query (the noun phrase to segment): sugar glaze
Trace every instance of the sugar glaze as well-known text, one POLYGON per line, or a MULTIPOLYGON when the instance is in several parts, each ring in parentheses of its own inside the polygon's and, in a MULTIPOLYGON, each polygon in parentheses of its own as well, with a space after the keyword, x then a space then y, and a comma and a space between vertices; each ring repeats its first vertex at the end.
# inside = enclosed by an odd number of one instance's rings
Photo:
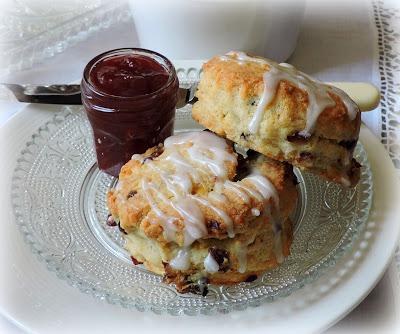
MULTIPOLYGON (((257 171, 237 182, 229 181, 226 162, 237 165, 237 158, 236 154, 227 150, 228 146, 225 140, 212 133, 203 131, 198 131, 179 134, 166 139, 164 143, 164 151, 161 158, 169 164, 158 164, 156 159, 146 159, 143 155, 135 154, 132 158, 141 162, 158 175, 167 192, 160 192, 160 185, 153 180, 142 178, 140 187, 152 210, 152 215, 148 216, 151 223, 158 223, 162 225, 164 236, 167 241, 179 242, 177 235, 178 228, 176 224, 179 219, 183 224, 183 245, 178 251, 175 257, 170 262, 170 266, 177 270, 185 270, 189 268, 190 262, 190 254, 189 247, 194 241, 207 235, 206 220, 200 207, 206 207, 215 214, 224 225, 230 238, 235 236, 232 218, 217 204, 228 204, 228 199, 224 194, 228 193, 233 194, 245 203, 250 204, 253 200, 265 203, 271 198, 277 209, 279 205, 279 200, 277 192, 272 183, 257 171), (206 197, 192 194, 193 187, 211 176, 209 174, 215 175, 216 181, 214 188, 206 197), (165 210, 172 207, 175 212, 165 210)), ((239 251, 240 272, 246 272, 246 262, 247 251, 245 248, 239 251)), ((205 270, 211 273, 216 270, 215 261, 209 254, 204 261, 205 270)), ((251 215, 256 216, 260 215, 259 209, 253 209, 251 215)))
POLYGON ((278 85, 281 80, 287 80, 308 93, 308 103, 305 128, 299 133, 305 137, 311 136, 314 130, 318 117, 326 108, 335 106, 336 102, 332 98, 329 93, 333 93, 339 96, 342 100, 346 107, 349 119, 354 120, 359 110, 357 106, 346 93, 339 89, 325 84, 294 68, 292 65, 284 63, 279 64, 271 60, 262 58, 252 57, 243 52, 232 51, 223 56, 219 57, 221 61, 235 61, 242 65, 250 62, 254 62, 268 65, 270 69, 263 74, 264 89, 256 109, 248 125, 248 129, 250 133, 254 134, 258 132, 263 116, 265 108, 272 102, 276 94, 278 85))

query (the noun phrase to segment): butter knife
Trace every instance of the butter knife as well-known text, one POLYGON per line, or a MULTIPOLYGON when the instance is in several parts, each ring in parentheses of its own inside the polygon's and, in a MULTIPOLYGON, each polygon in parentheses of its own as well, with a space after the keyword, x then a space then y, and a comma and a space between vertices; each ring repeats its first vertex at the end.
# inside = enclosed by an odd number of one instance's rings
MULTIPOLYGON (((9 89, 19 102, 34 103, 74 105, 82 105, 81 96, 80 85, 49 85, 45 86, 10 84, 2 83, 1 85, 9 89)), ((379 90, 372 84, 361 82, 331 82, 327 84, 341 89, 348 94, 359 107, 361 111, 369 111, 374 109, 379 105, 380 97, 379 90)), ((180 86, 178 93, 178 97, 177 108, 181 108, 187 104, 194 104, 198 99, 194 96, 197 88, 197 83, 180 86)))

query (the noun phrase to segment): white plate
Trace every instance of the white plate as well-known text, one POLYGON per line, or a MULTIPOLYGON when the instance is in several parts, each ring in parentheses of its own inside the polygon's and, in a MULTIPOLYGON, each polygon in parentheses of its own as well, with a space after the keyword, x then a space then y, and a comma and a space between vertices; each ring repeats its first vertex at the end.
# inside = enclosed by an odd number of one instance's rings
POLYGON ((218 328, 219 332, 237 332, 250 331, 255 333, 273 329, 287 332, 294 329, 298 332, 320 331, 335 323, 353 309, 370 292, 386 269, 395 248, 400 232, 400 207, 397 202, 400 197, 400 185, 393 166, 383 147, 367 128, 362 128, 360 138, 368 154, 374 178, 374 197, 369 220, 364 233, 356 243, 352 251, 341 259, 335 267, 331 268, 319 279, 289 296, 258 307, 216 316, 176 317, 165 315, 160 316, 149 313, 141 313, 132 309, 124 309, 95 299, 70 286, 64 281, 57 278, 55 274, 47 270, 44 263, 39 263, 23 240, 14 222, 10 201, 11 175, 21 150, 39 126, 51 119, 57 106, 48 106, 30 105, 9 120, 0 130, 1 175, 0 182, 0 203, 2 211, 2 229, 0 234, 2 275, 0 281, 0 311, 8 318, 27 330, 43 333, 66 332, 88 332, 107 333, 125 330, 154 330, 159 328, 166 332, 172 331, 176 332, 197 332, 218 328))

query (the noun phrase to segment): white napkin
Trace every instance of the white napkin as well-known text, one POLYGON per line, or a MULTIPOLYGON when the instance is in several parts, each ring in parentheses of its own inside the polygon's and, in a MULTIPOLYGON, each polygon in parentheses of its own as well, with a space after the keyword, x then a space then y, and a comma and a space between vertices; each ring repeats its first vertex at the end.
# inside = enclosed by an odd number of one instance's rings
MULTIPOLYGON (((349 0, 326 1, 308 0, 304 20, 297 47, 294 53, 288 61, 305 72, 310 74, 323 81, 364 81, 372 83, 380 87, 379 72, 376 67, 377 51, 377 39, 371 2, 364 0, 349 0)), ((362 114, 362 119, 375 134, 380 137, 381 129, 380 111, 378 107, 375 111, 362 114)))

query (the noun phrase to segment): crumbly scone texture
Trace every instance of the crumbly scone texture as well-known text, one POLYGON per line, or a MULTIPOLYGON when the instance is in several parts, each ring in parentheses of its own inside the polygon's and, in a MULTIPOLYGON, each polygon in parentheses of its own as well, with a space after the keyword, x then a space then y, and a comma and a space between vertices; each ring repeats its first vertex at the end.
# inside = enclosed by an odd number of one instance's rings
POLYGON ((354 120, 350 120, 346 107, 341 98, 333 93, 328 93, 337 104, 332 107, 327 107, 318 117, 314 131, 309 139, 299 134, 306 126, 307 108, 309 103, 307 92, 301 89, 288 80, 281 80, 271 103, 265 107, 258 131, 254 134, 249 132, 248 127, 264 89, 263 74, 270 69, 268 64, 253 62, 240 63, 233 60, 222 60, 218 56, 203 65, 203 72, 196 95, 199 101, 193 105, 192 115, 194 119, 210 130, 243 146, 254 150, 274 159, 287 162, 302 169, 308 170, 324 177, 329 180, 348 185, 354 185, 358 182, 360 165, 352 158, 359 134, 361 119, 360 111, 354 120))
MULTIPOLYGON (((184 245, 185 227, 184 219, 165 198, 171 201, 177 200, 162 180, 160 169, 169 172, 172 176, 176 171, 168 158, 169 151, 161 145, 147 150, 140 159, 132 159, 122 167, 117 188, 108 192, 108 207, 113 217, 123 231, 127 249, 130 253, 135 263, 144 264, 147 269, 164 276, 164 282, 174 283, 180 292, 199 292, 199 282, 217 284, 231 284, 253 279, 267 270, 276 267, 280 261, 279 257, 288 257, 293 237, 292 223, 288 217, 294 209, 297 201, 297 182, 291 165, 272 160, 255 152, 254 157, 245 160, 239 156, 239 163, 227 160, 224 164, 228 181, 244 185, 256 193, 258 188, 244 178, 254 168, 272 183, 276 190, 279 200, 279 204, 272 198, 265 201, 252 196, 247 192, 247 200, 231 189, 222 187, 218 192, 228 200, 222 202, 207 196, 216 188, 217 177, 212 173, 202 172, 200 178, 193 181, 191 195, 206 199, 213 207, 224 211, 232 221, 234 235, 228 236, 228 228, 225 221, 208 205, 198 204, 204 219, 206 233, 189 246, 190 266, 184 270, 176 270, 170 264, 184 245), (176 230, 174 240, 166 238, 165 223, 154 211, 154 205, 169 217, 174 217, 172 224, 176 230), (204 261, 210 253, 219 266, 219 271, 211 273, 206 271, 204 261), (151 204, 143 191, 142 181, 156 186, 156 191, 152 192, 151 204)), ((183 156, 187 155, 188 144, 180 146, 179 153, 183 156)), ((227 148, 227 152, 236 155, 230 143, 227 148)), ((195 167, 197 161, 190 161, 195 167)))

